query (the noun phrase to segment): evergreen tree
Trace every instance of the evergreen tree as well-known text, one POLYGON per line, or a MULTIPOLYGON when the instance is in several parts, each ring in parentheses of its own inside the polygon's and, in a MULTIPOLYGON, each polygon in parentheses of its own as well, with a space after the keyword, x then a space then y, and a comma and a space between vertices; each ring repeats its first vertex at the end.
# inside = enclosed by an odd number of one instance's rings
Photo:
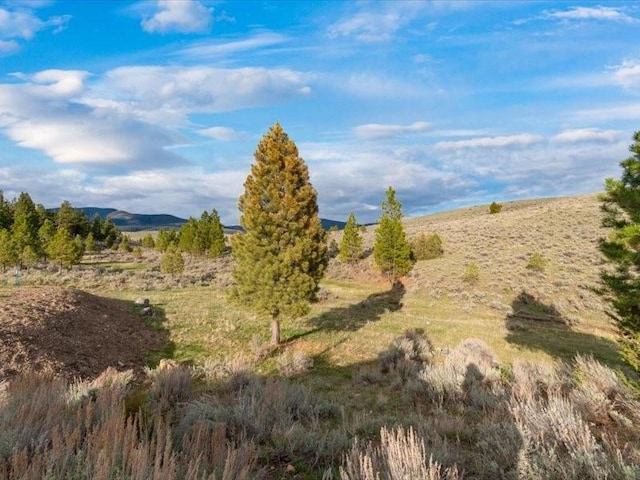
POLYGON ((84 239, 92 229, 92 225, 84 212, 74 208, 69 201, 64 200, 55 215, 56 226, 58 229, 62 227, 66 228, 72 236, 81 235, 84 239))
POLYGON ((278 345, 280 341, 280 321, 282 317, 293 317, 305 314, 318 289, 318 284, 324 272, 327 262, 326 234, 322 228, 318 214, 317 194, 310 182, 307 166, 298 154, 298 149, 279 124, 275 124, 262 138, 254 154, 254 163, 244 185, 245 189, 239 200, 240 222, 246 232, 232 236, 232 251, 236 264, 233 274, 236 282, 235 295, 238 300, 258 313, 269 316, 271 320, 271 342, 278 345))
POLYGON ((216 209, 213 209, 211 213, 208 217, 208 223, 207 234, 208 240, 206 253, 207 251, 209 257, 216 258, 220 256, 225 252, 226 246, 225 242, 224 229, 218 213, 216 209))
POLYGON ((38 232, 38 236, 40 241, 41 247, 45 253, 49 244, 52 240, 55 234, 56 230, 53 221, 49 219, 46 219, 43 224, 40 228, 38 232))
POLYGON ((66 228, 62 227, 56 231, 56 233, 47 248, 47 254, 52 261, 58 263, 62 267, 70 268, 73 264, 78 263, 82 255, 77 242, 71 239, 69 232, 66 228))
POLYGON ((169 245, 173 243, 177 244, 178 240, 178 232, 174 229, 164 230, 166 229, 160 229, 158 233, 157 241, 155 243, 155 247, 159 252, 165 252, 169 246, 169 245))
POLYGON ((600 244, 600 249, 606 261, 615 268, 604 270, 601 274, 602 292, 606 299, 610 301, 614 311, 610 313, 620 333, 621 354, 624 359, 636 372, 640 373, 640 131, 634 133, 634 142, 630 147, 632 156, 621 162, 623 172, 620 181, 609 177, 605 183, 605 192, 601 197, 603 214, 603 226, 613 229, 608 239, 603 239, 600 244))
POLYGON ((142 238, 141 243, 142 247, 151 249, 155 248, 155 241, 151 233, 148 233, 142 238))
POLYGON ((161 259, 161 263, 160 267, 162 272, 171 274, 172 276, 183 272, 185 264, 184 259, 182 255, 176 246, 173 242, 168 245, 166 250, 161 259))
POLYGON ((101 237, 104 241, 106 248, 113 248, 121 233, 111 218, 107 218, 102 224, 101 237))
POLYGON ((382 214, 377 228, 374 249, 374 258, 377 266, 393 285, 399 282, 400 278, 410 272, 414 263, 410 244, 407 240, 402 223, 402 205, 396 198, 394 189, 390 186, 386 192, 386 199, 382 203, 382 214))
POLYGON ((359 260, 362 254, 362 248, 363 240, 361 232, 362 227, 357 224, 355 214, 351 212, 344 227, 342 239, 340 244, 339 257, 341 261, 353 263, 359 260))
POLYGON ((105 239, 103 235, 103 225, 104 223, 100 215, 96 213, 93 217, 91 221, 91 225, 90 230, 94 237, 95 241, 102 241, 105 239))
POLYGON ((90 231, 86 239, 85 244, 85 250, 88 252, 94 252, 98 251, 98 247, 96 242, 92 231, 90 231))
POLYGON ((4 198, 4 193, 0 188, 0 230, 10 230, 12 226, 13 222, 13 207, 12 203, 4 198))
POLYGON ((191 216, 186 223, 182 225, 179 231, 179 237, 178 246, 183 251, 192 254, 197 254, 199 253, 197 237, 198 235, 198 221, 191 216))
POLYGON ((14 222, 12 228, 12 235, 22 264, 23 251, 29 246, 30 253, 26 256, 30 259, 34 255, 39 258, 42 254, 42 250, 38 234, 39 228, 39 219, 35 205, 28 194, 22 192, 14 206, 14 222))
POLYGON ((6 271, 6 268, 18 265, 19 261, 19 257, 15 243, 9 231, 5 229, 0 229, 0 266, 2 266, 2 272, 6 271))

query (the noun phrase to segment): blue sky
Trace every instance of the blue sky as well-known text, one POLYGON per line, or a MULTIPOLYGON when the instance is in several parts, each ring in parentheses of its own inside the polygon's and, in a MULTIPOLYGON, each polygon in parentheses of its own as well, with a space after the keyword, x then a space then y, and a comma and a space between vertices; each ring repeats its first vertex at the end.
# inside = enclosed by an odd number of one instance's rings
POLYGON ((82 1, 0 0, 0 187, 10 199, 27 190, 35 201, 52 208, 67 199, 75 206, 112 207, 138 213, 169 213, 187 217, 216 207, 226 224, 237 223, 237 203, 259 139, 277 121, 285 128, 309 166, 323 217, 342 220, 353 210, 361 222, 376 221, 386 186, 394 186, 407 216, 496 201, 601 191, 605 176, 619 176, 619 162, 627 156, 632 133, 640 128, 640 4, 635 2, 420 1, 360 2, 172 1, 82 1))

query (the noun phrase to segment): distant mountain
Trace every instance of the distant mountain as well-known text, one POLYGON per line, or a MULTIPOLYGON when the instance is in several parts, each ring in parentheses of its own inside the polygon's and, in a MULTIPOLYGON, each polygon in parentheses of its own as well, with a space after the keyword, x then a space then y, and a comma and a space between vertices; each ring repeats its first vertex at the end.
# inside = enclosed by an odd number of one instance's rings
MULTIPOLYGON (((136 214, 110 208, 87 207, 77 208, 86 214, 90 219, 97 214, 103 219, 110 218, 119 229, 123 231, 130 231, 153 230, 172 228, 180 228, 188 220, 171 215, 165 214, 136 214)), ((345 222, 331 220, 325 219, 321 219, 322 226, 326 231, 333 227, 340 229, 344 228, 345 222)), ((230 226, 225 226, 225 233, 236 233, 243 230, 240 226, 234 225, 230 226)))
POLYGON ((91 219, 96 214, 105 219, 109 218, 120 230, 125 231, 155 230, 163 228, 180 228, 188 220, 171 215, 165 214, 136 214, 110 208, 83 207, 78 209, 86 214, 91 219))

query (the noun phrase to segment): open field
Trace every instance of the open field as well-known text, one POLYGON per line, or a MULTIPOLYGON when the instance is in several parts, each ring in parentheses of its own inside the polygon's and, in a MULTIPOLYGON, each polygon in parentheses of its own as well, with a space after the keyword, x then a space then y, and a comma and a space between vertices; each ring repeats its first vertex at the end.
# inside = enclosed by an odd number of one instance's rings
MULTIPOLYGON (((515 450, 502 459, 485 459, 501 440, 486 433, 489 426, 477 415, 483 411, 499 425, 520 429, 518 445, 526 452, 525 409, 534 404, 514 400, 514 392, 532 373, 523 361, 537 365, 542 382, 566 382, 557 361, 572 362, 577 354, 615 369, 622 368, 615 345, 615 333, 605 314, 606 307, 592 290, 598 283, 598 272, 602 267, 596 241, 607 233, 601 227, 596 196, 577 197, 506 203, 501 213, 489 216, 486 205, 407 220, 405 226, 410 237, 420 232, 438 233, 444 241, 444 257, 418 263, 400 287, 393 289, 376 273, 370 256, 351 266, 332 261, 318 298, 307 317, 282 322, 283 345, 275 350, 267 346, 268 323, 228 301, 226 290, 232 280, 230 259, 211 260, 188 258, 184 274, 172 276, 159 272, 159 253, 144 250, 141 258, 119 251, 89 257, 71 271, 37 270, 22 273, 18 287, 11 271, 1 276, 0 297, 7 300, 36 286, 54 285, 86 291, 100 298, 116 300, 136 316, 135 299, 148 298, 154 310, 153 319, 139 319, 162 336, 164 343, 147 353, 146 362, 155 366, 163 356, 192 367, 193 387, 185 402, 198 401, 197 391, 213 397, 230 395, 218 382, 248 370, 262 379, 288 377, 333 413, 305 433, 313 443, 337 428, 341 433, 328 444, 313 444, 323 452, 311 462, 309 454, 290 448, 280 461, 270 457, 257 459, 258 466, 275 470, 266 478, 321 478, 322 471, 339 464, 355 436, 374 440, 383 426, 414 426, 425 439, 430 427, 435 433, 426 446, 444 466, 458 465, 469 478, 495 478, 499 470, 505 478, 528 478, 515 450), (447 388, 433 397, 417 379, 431 378, 453 358, 462 358, 461 373, 449 372, 459 391, 477 367, 485 397, 469 407, 454 393, 447 407, 447 388), (422 332, 432 346, 424 358, 412 359, 402 369, 393 361, 387 366, 391 344, 407 330, 422 332), (535 251, 547 260, 541 272, 526 267, 535 251), (464 280, 468 264, 477 264, 480 273, 476 281, 464 280), (475 454, 470 454, 485 433, 491 440, 475 454), (490 415, 486 402, 496 406, 490 415), (458 435, 463 431, 470 437, 465 440, 458 435), (460 346, 471 337, 471 346, 460 346)), ((640 452, 624 443, 640 440, 638 418, 609 406, 629 421, 610 426, 621 442, 605 446, 613 452, 618 446, 632 463, 640 460, 640 452)), ((365 246, 372 247, 374 226, 366 232, 365 246)), ((86 317, 87 323, 107 321, 96 313, 96 318, 86 317)), ((578 388, 578 384, 557 391, 566 395, 578 388)), ((634 478, 617 473, 610 478, 634 478)), ((594 434, 604 446, 600 430, 594 434)), ((584 369, 607 368, 588 364, 584 369)), ((68 365, 70 374, 81 374, 68 365)), ((107 332, 103 343, 111 341, 107 332)), ((29 316, 28 308, 19 314, 29 316)))

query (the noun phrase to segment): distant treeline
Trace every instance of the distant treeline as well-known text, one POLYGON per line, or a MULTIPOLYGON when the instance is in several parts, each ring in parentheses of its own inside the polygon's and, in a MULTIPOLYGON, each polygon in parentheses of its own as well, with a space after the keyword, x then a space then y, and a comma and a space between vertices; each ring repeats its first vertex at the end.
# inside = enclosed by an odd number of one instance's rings
POLYGON ((94 251, 103 246, 111 249, 125 239, 115 224, 109 219, 103 220, 98 214, 91 219, 81 211, 74 208, 66 199, 56 211, 47 210, 42 204, 35 204, 28 193, 22 192, 16 199, 10 200, 5 199, 3 191, 0 189, 0 267, 4 270, 12 266, 30 267, 47 261, 51 261, 67 267, 79 262, 85 251, 94 251))

